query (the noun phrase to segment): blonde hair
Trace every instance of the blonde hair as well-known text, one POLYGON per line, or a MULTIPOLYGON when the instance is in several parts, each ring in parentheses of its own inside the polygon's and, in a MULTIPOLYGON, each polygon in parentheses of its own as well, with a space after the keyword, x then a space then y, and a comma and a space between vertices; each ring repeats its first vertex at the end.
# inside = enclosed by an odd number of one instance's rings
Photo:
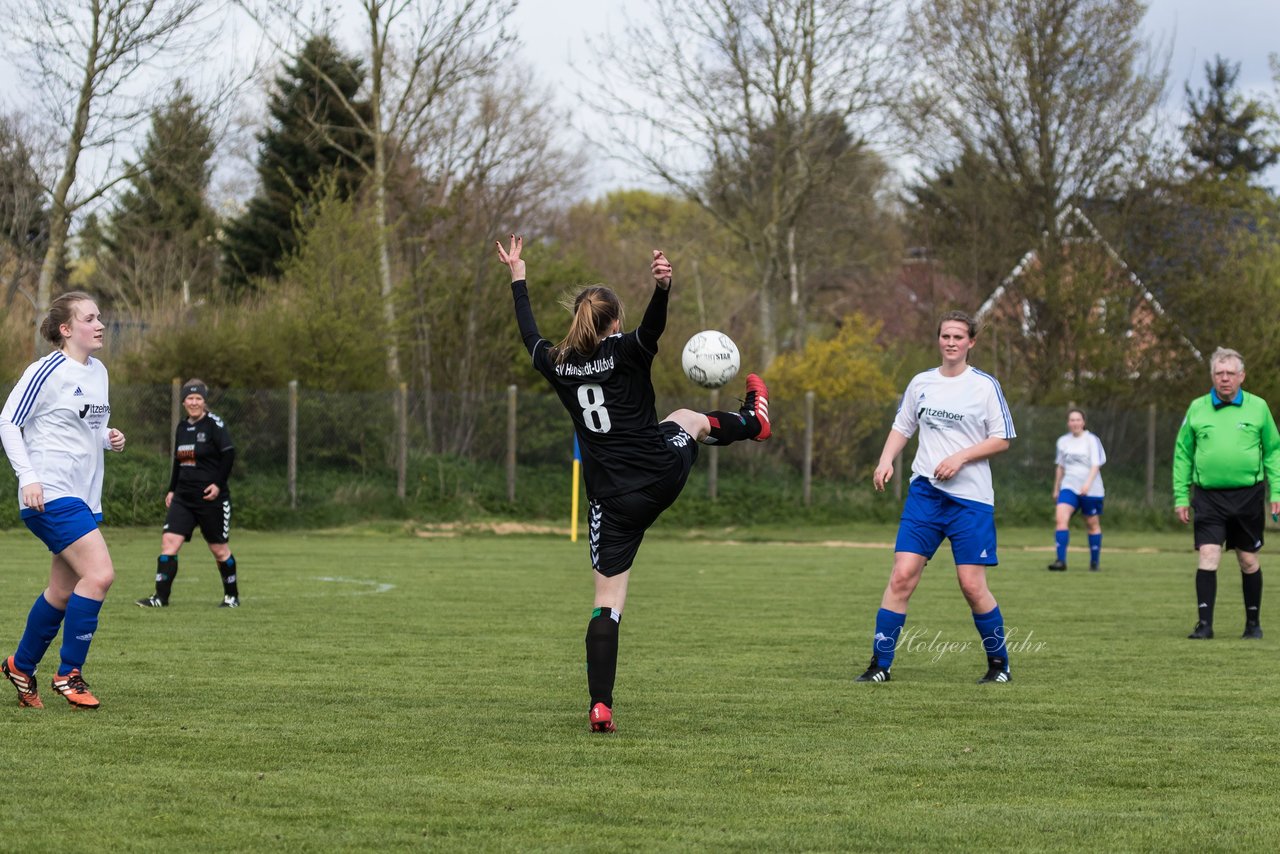
POLYGON ((72 308, 76 303, 84 301, 93 301, 93 297, 83 291, 72 291, 63 294, 53 300, 47 315, 42 322, 40 328, 41 337, 60 349, 65 341, 60 326, 70 323, 74 316, 72 308))
POLYGON ((571 351, 587 357, 595 352, 601 339, 615 321, 621 322, 624 313, 621 302, 613 290, 603 285, 592 285, 581 290, 571 301, 565 300, 563 305, 571 311, 573 316, 566 337, 552 350, 556 363, 563 363, 571 351))

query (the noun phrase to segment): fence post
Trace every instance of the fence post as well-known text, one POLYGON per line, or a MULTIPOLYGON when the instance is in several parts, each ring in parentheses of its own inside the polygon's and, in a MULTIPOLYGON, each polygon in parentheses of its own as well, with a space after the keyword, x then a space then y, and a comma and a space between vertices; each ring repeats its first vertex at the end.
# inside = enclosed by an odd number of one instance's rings
POLYGON ((903 452, 900 451, 895 457, 894 462, 893 492, 895 499, 900 501, 902 497, 902 486, 904 479, 909 479, 911 473, 903 471, 903 452))
POLYGON ((173 377, 171 385, 171 418, 170 439, 171 443, 170 456, 171 461, 176 457, 176 431, 181 415, 182 408, 181 381, 180 377, 173 377))
POLYGON ((1146 494, 1145 499, 1146 506, 1154 506, 1155 466, 1156 456, 1155 452, 1156 432, 1156 405, 1152 403, 1148 405, 1147 424, 1146 494))
MULTIPOLYGON (((713 501, 717 500, 718 494, 718 456, 719 448, 712 444, 709 448, 708 461, 708 498, 713 501)), ((719 389, 711 389, 709 395, 709 411, 717 411, 719 407, 719 389)))
POLYGON ((508 386, 507 415, 507 499, 508 503, 515 503, 516 493, 516 464, 517 456, 516 452, 517 434, 517 387, 514 383, 508 386))
POLYGON ((290 505, 291 509, 297 509, 297 480, 298 382, 290 379, 288 386, 288 441, 287 464, 287 480, 290 505))
POLYGON ((811 390, 805 393, 805 425, 803 455, 803 476, 802 485, 803 505, 807 507, 811 505, 812 471, 814 435, 814 412, 815 392, 811 390))
POLYGON ((406 494, 407 460, 407 383, 401 382, 398 389, 397 412, 398 419, 397 430, 398 435, 397 464, 397 498, 404 501, 406 494))

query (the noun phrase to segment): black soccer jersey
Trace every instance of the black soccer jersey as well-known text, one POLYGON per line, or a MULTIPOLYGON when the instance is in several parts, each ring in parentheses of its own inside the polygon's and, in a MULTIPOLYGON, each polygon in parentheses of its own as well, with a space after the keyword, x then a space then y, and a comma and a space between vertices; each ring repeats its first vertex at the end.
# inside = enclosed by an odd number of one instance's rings
POLYGON ((669 467, 671 453, 658 426, 650 370, 665 323, 668 291, 657 287, 640 326, 634 331, 607 337, 590 357, 571 351, 563 362, 557 363, 551 352, 553 345, 539 334, 532 315, 524 280, 512 283, 516 314, 523 340, 532 357, 534 367, 548 379, 573 420, 580 445, 587 494, 594 498, 606 498, 634 491, 659 481, 669 467))
POLYGON ((175 455, 169 490, 185 500, 201 500, 204 489, 211 483, 218 484, 221 499, 229 497, 228 479, 234 460, 234 447, 228 431, 222 420, 215 414, 208 413, 193 424, 186 418, 181 419, 177 427, 175 441, 175 455))

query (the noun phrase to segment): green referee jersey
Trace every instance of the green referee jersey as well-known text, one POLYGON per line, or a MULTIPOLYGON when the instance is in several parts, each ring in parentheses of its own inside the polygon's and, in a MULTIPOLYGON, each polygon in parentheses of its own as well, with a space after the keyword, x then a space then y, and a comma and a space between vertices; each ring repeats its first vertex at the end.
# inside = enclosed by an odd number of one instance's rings
POLYGON ((1253 486, 1266 478, 1269 482, 1270 501, 1280 501, 1280 433, 1265 399, 1241 390, 1233 402, 1215 406, 1219 399, 1213 392, 1192 401, 1177 436, 1173 465, 1173 498, 1175 507, 1190 505, 1190 488, 1192 484, 1209 489, 1239 488, 1253 486))

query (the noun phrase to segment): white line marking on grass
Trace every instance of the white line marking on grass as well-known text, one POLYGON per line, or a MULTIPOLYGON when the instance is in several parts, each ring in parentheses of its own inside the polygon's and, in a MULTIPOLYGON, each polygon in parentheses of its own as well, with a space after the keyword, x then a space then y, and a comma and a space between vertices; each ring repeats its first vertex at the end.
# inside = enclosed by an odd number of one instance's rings
POLYGON ((395 588, 396 585, 368 579, 358 579, 342 577, 320 577, 315 580, 326 582, 363 585, 371 586, 374 589, 354 591, 349 595, 361 595, 385 593, 395 588))

